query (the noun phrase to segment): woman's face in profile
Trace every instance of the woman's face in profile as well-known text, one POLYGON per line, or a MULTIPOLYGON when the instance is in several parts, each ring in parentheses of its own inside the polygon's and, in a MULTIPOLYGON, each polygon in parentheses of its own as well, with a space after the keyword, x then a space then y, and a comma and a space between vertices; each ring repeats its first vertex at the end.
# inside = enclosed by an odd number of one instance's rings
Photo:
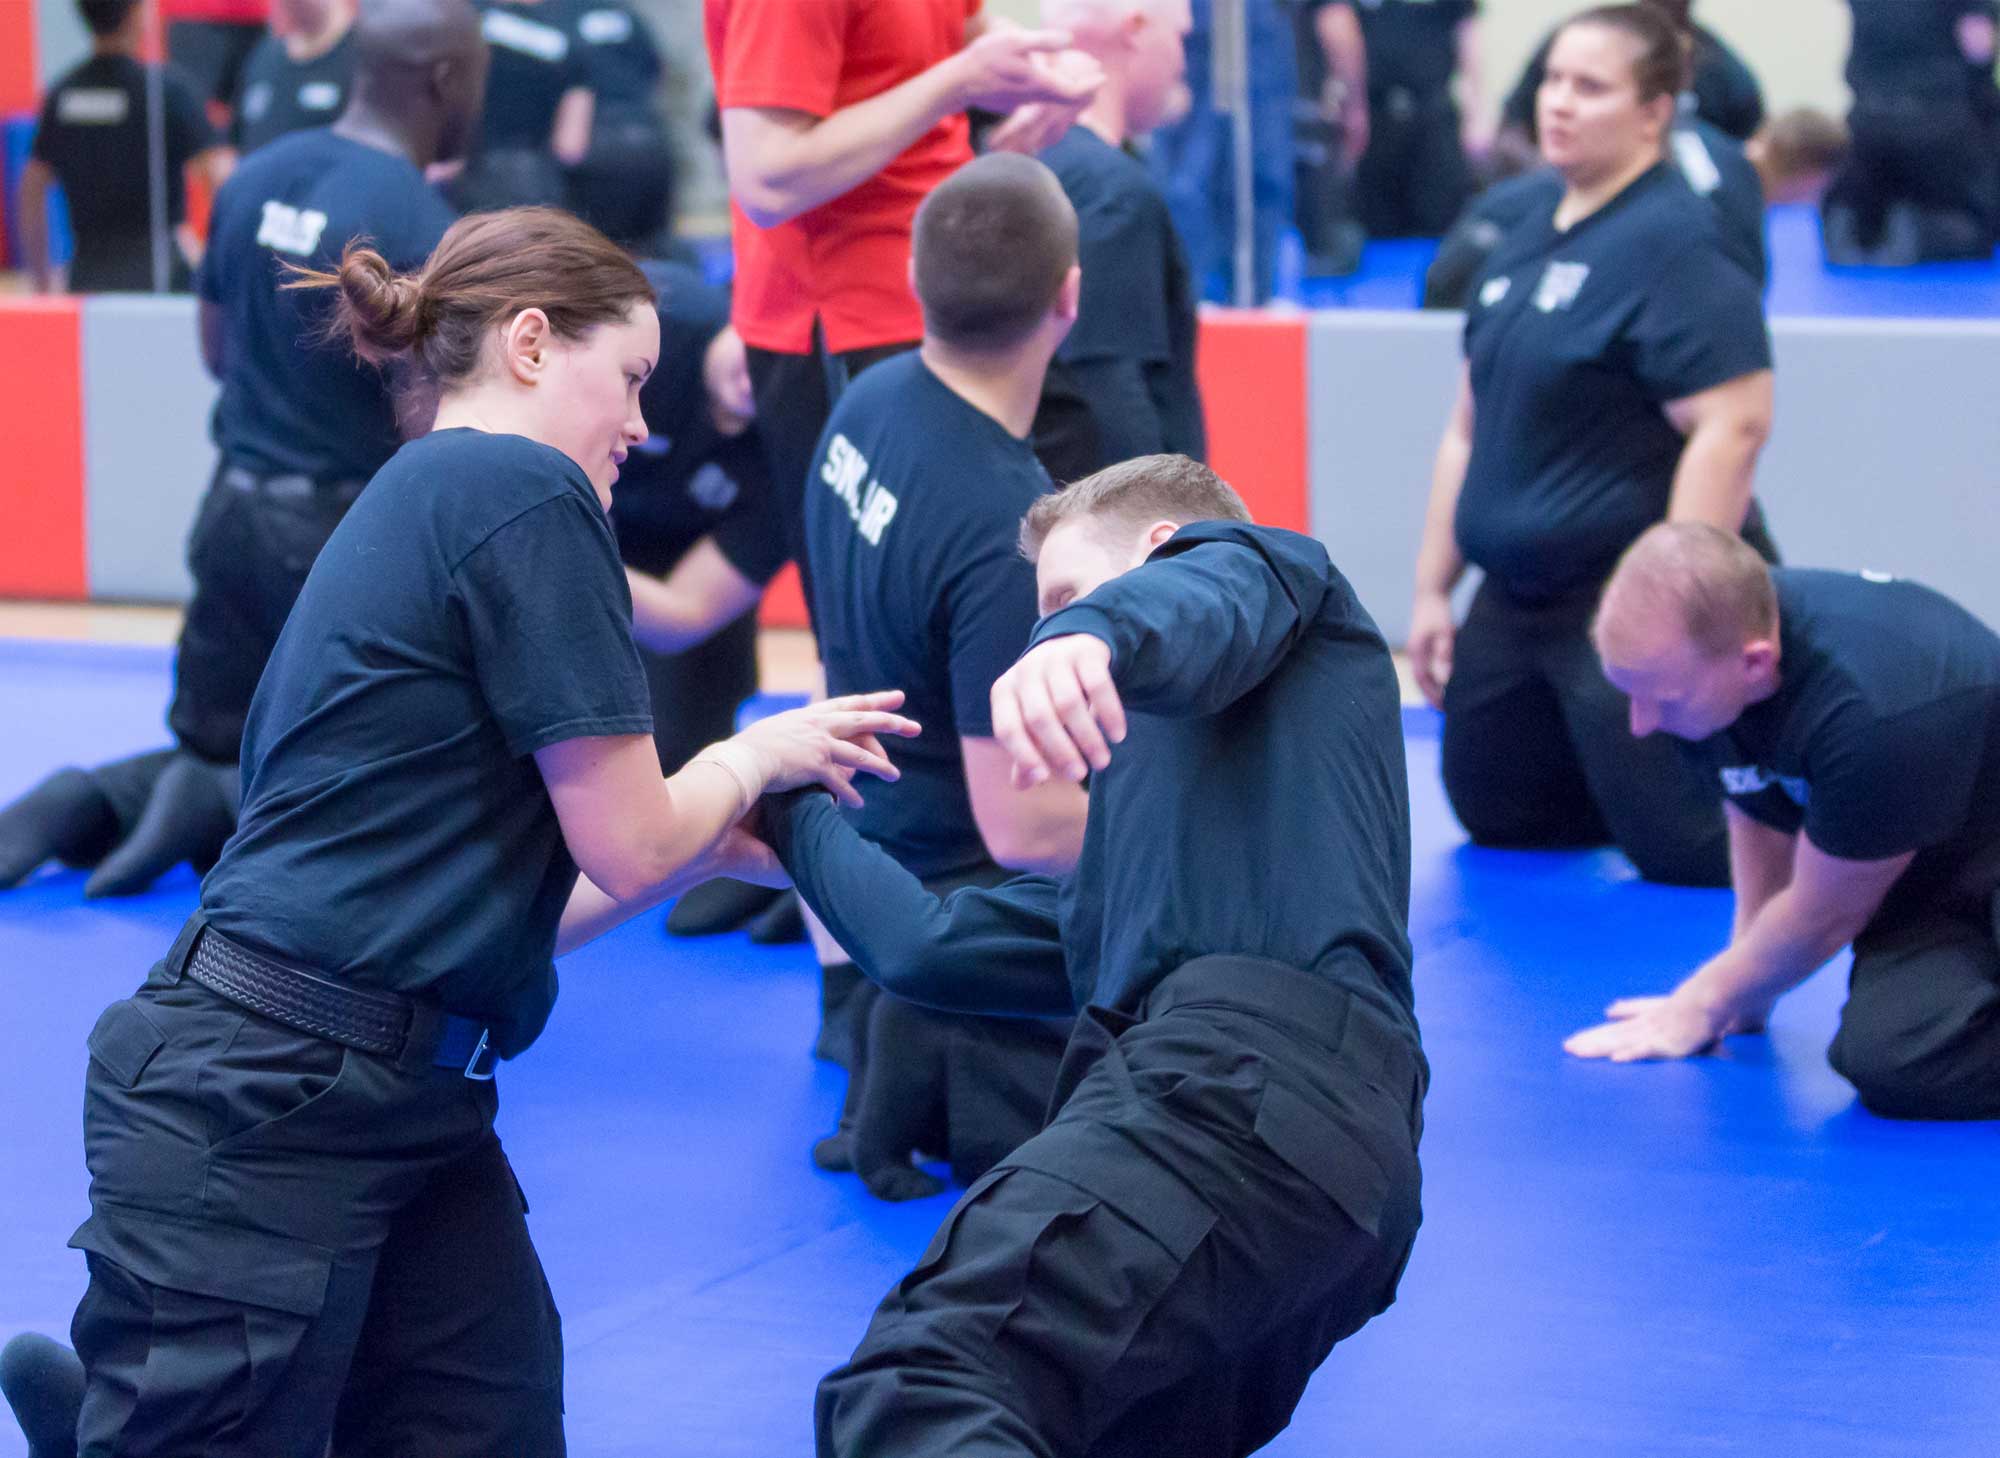
POLYGON ((636 300, 624 319, 593 327, 581 340, 554 344, 548 368, 536 387, 544 393, 537 412, 544 426, 539 438, 564 452, 584 470, 604 507, 609 508, 612 485, 629 450, 648 437, 639 402, 640 389, 657 362, 660 346, 659 320, 651 301, 636 300))
POLYGON ((1635 71, 1637 43, 1622 32, 1598 25, 1579 24, 1564 28, 1551 47, 1537 98, 1537 128, 1543 159, 1571 178, 1589 178, 1617 172, 1650 150, 1657 151, 1672 113, 1673 98, 1640 99, 1635 71))

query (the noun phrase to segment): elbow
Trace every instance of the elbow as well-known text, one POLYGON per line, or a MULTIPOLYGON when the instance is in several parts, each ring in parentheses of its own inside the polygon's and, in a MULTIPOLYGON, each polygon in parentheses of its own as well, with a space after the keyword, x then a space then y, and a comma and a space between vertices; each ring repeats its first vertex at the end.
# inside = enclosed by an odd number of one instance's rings
POLYGON ((579 865, 580 872, 602 892, 616 902, 623 903, 641 899, 658 883, 640 873, 628 862, 615 861, 604 865, 579 865))
POLYGON ((740 181, 732 180, 732 194, 739 208, 754 225, 761 229, 771 228, 790 220, 798 212, 788 194, 779 186, 760 177, 752 177, 740 181))

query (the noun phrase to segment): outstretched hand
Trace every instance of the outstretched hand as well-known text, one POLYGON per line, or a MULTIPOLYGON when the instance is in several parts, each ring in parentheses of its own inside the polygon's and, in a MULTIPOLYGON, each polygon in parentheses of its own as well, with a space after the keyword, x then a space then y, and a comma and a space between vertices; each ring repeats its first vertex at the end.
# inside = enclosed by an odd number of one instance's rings
POLYGON ((1573 1034, 1562 1045, 1572 1056, 1623 1062, 1688 1058, 1711 1051, 1727 1033, 1760 1029, 1762 1018, 1752 1021, 1724 1016, 1682 990, 1669 995, 1626 998, 1615 1001, 1604 1010, 1609 1021, 1573 1034))
POLYGON ((1091 634, 1070 634, 1046 640, 1032 648, 995 682, 990 695, 994 735, 1013 758, 1012 784, 1022 790, 1057 776, 1080 783, 1091 770, 1104 770, 1111 763, 1111 746, 1125 740, 1127 720, 1110 672, 1110 646, 1091 634))
POLYGON ((832 698, 762 719, 699 756, 720 762, 742 780, 742 787, 752 803, 763 794, 814 784, 822 785, 841 803, 857 807, 863 802, 852 781, 861 772, 889 782, 900 777, 881 743, 882 736, 915 737, 922 726, 894 712, 905 700, 900 689, 832 698))

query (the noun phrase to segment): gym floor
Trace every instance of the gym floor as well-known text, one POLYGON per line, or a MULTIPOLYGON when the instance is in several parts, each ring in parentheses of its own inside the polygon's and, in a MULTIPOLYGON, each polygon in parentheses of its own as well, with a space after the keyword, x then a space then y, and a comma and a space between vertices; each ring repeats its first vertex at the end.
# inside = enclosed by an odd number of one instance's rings
MULTIPOLYGON (((2000 1141, 1993 1126, 1892 1125, 1862 1112, 1822 1058, 1842 997, 1844 970, 1833 966, 1779 1006, 1770 1037, 1732 1040, 1723 1055, 1687 1064, 1616 1068, 1565 1059, 1557 1044, 1615 995, 1667 987, 1727 934, 1727 894, 1646 887, 1612 854, 1506 855, 1466 848, 1438 789, 1435 720, 1409 714, 1418 1001, 1434 1075, 1425 1145, 1427 1221, 1396 1307, 1332 1356, 1272 1454, 1415 1458, 1809 1454, 1816 1458, 1957 1458, 1992 1452, 2000 1392, 2000 1141)), ((816 980, 805 948, 755 949, 740 936, 673 943, 653 914, 567 960, 562 1001, 542 1042, 502 1073, 501 1131, 533 1206, 531 1222, 565 1318, 570 1445, 579 1458, 788 1458, 809 1453, 812 1387, 860 1334, 874 1303, 926 1245, 951 1197, 894 1207, 809 1164, 808 1146, 835 1123, 842 1076, 808 1058, 816 980)), ((85 1034, 103 1006, 136 986, 196 900, 196 882, 184 867, 142 899, 85 905, 78 874, 48 873, 0 899, 0 1341, 22 1329, 63 1333, 85 1274, 65 1241, 86 1210, 78 1123, 85 1034)), ((61 763, 91 763, 161 743, 171 616, 146 629, 117 614, 76 619, 84 643, 0 637, 0 801, 61 763)), ((0 632, 63 632, 59 619, 0 621, 0 632)), ((0 1458, 20 1458, 22 1439, 0 1417, 0 1458)))

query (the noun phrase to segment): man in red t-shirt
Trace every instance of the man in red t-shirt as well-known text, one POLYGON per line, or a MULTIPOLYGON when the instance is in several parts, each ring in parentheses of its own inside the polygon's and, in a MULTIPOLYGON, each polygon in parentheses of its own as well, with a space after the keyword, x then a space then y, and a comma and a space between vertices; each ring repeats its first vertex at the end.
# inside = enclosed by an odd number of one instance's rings
POLYGON ((1015 115, 996 135, 998 145, 1031 152, 1053 140, 1094 93, 1101 76, 1090 62, 1064 52, 1066 32, 1022 30, 988 20, 975 0, 706 0, 707 38, 719 105, 737 264, 732 320, 746 344, 759 425, 770 454, 780 518, 757 542, 717 540, 743 590, 768 580, 788 559, 803 563, 802 494, 818 437, 842 383, 867 365, 917 344, 923 321, 908 278, 913 219, 926 194, 972 156, 964 113, 969 107, 1015 115))

